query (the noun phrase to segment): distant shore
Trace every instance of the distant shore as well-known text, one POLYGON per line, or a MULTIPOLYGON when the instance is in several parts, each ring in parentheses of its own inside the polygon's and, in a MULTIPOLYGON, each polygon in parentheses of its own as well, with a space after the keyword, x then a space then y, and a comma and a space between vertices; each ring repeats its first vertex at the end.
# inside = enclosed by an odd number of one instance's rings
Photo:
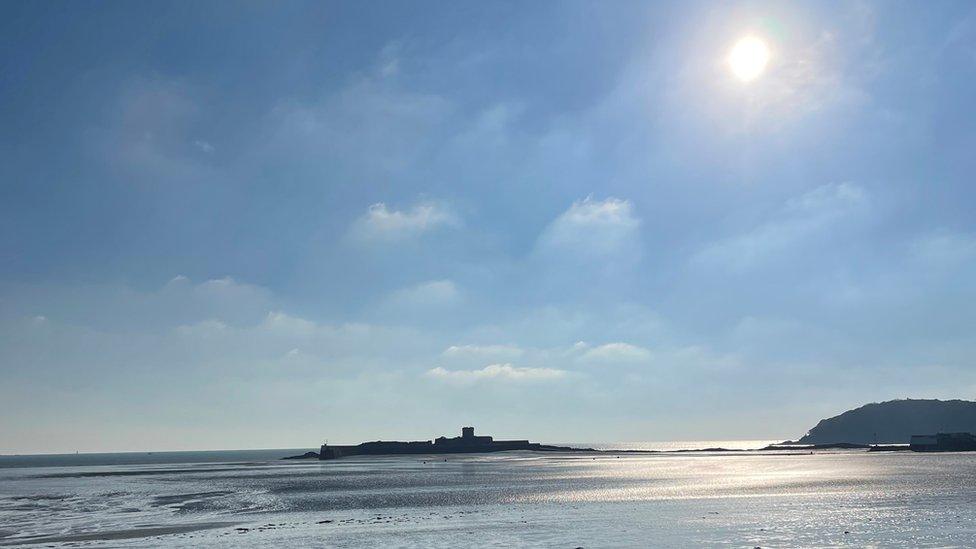
MULTIPOLYGON (((586 447, 559 447, 549 446, 542 449, 525 451, 536 453, 579 453, 608 455, 621 454, 638 454, 642 455, 704 453, 717 453, 800 452, 810 452, 818 450, 865 450, 875 452, 908 451, 909 445, 876 445, 849 443, 815 444, 800 444, 788 441, 780 444, 774 444, 752 449, 715 447, 667 450, 645 449, 597 449, 586 447)), ((318 460, 320 455, 312 450, 303 454, 283 457, 282 460, 318 460)), ((395 455, 411 455, 424 456, 429 454, 379 454, 374 457, 379 457, 395 455)), ((355 456, 359 457, 371 457, 369 456, 355 456)))
MULTIPOLYGON (((313 451, 309 449, 261 449, 257 450, 218 450, 180 451, 71 453, 61 454, 0 454, 0 468, 84 466, 106 466, 111 465, 213 463, 275 461, 287 457, 299 457, 313 451)), ((606 455, 619 454, 673 455, 703 453, 722 453, 735 454, 765 452, 780 453, 794 451, 798 452, 819 450, 858 449, 874 451, 888 451, 907 449, 905 445, 856 445, 850 444, 836 445, 768 444, 752 448, 703 445, 699 447, 667 449, 627 448, 625 443, 608 444, 612 448, 602 447, 592 448, 598 444, 575 446, 571 451, 606 455)), ((637 446, 657 443, 633 443, 637 446)), ((683 444, 677 442, 661 444, 683 444)))

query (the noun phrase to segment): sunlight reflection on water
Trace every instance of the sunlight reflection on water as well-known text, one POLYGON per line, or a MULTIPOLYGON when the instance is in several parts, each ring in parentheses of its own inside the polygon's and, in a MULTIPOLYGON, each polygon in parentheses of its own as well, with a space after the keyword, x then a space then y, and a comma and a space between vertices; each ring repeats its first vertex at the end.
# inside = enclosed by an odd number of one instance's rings
MULTIPOLYGON (((185 546, 233 539, 234 546, 330 544, 344 546, 398 545, 407 546, 485 545, 612 545, 707 545, 711 544, 774 545, 976 545, 976 454, 921 455, 904 452, 885 454, 856 451, 779 454, 757 453, 621 455, 513 453, 442 457, 410 456, 348 459, 331 462, 261 462, 244 464, 150 465, 0 469, 0 543, 29 535, 82 534, 132 529, 133 525, 174 526, 236 522, 235 526, 155 537, 152 545, 185 546)), ((146 540, 111 540, 111 546, 142 546, 146 540)))

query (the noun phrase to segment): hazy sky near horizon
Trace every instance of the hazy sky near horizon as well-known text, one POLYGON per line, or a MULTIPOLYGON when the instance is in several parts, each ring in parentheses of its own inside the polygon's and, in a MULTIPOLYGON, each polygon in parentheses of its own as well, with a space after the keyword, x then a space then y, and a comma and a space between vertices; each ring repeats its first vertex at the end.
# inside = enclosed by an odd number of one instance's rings
POLYGON ((909 397, 972 398, 976 392, 976 7, 970 2, 772 2, 311 2, 4 2, 0 15, 0 452, 296 447, 382 438, 428 439, 468 424, 497 435, 553 442, 797 437, 819 419, 870 401, 909 397), (738 81, 726 64, 730 48, 744 36, 759 36, 772 52, 765 73, 751 82, 738 81))

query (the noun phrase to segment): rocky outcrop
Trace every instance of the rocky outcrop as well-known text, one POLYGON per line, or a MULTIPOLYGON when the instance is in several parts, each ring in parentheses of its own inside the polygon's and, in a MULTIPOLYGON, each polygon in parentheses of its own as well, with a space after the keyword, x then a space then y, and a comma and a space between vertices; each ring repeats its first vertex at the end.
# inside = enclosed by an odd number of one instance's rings
POLYGON ((302 455, 290 456, 281 459, 287 460, 310 459, 319 459, 319 453, 313 451, 309 451, 302 455))
POLYGON ((912 435, 957 432, 976 432, 976 402, 960 400, 908 399, 868 404, 821 421, 797 442, 801 444, 823 444, 840 443, 873 444, 877 443, 908 444, 912 435))

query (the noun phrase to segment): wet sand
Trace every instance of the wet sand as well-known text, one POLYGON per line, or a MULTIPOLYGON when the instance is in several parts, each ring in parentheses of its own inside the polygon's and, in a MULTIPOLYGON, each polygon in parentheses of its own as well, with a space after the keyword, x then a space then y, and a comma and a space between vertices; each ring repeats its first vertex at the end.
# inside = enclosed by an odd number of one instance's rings
POLYGON ((0 546, 10 546, 47 543, 56 543, 90 541, 102 541, 123 540, 185 533, 234 526, 237 522, 209 522, 203 523, 135 528, 123 530, 106 531, 56 536, 25 537, 13 539, 0 539, 0 546))
MULTIPOLYGON (((833 546, 976 547, 976 454, 926 454, 839 449, 784 452, 533 453, 470 455, 427 461, 421 456, 379 456, 324 461, 259 461, 233 466, 223 463, 80 466, 65 468, 0 468, 0 547, 169 547, 230 546, 242 548, 331 546, 428 548, 433 547, 631 547, 658 546, 833 546)), ((695 444, 702 449, 723 444, 695 444)))

